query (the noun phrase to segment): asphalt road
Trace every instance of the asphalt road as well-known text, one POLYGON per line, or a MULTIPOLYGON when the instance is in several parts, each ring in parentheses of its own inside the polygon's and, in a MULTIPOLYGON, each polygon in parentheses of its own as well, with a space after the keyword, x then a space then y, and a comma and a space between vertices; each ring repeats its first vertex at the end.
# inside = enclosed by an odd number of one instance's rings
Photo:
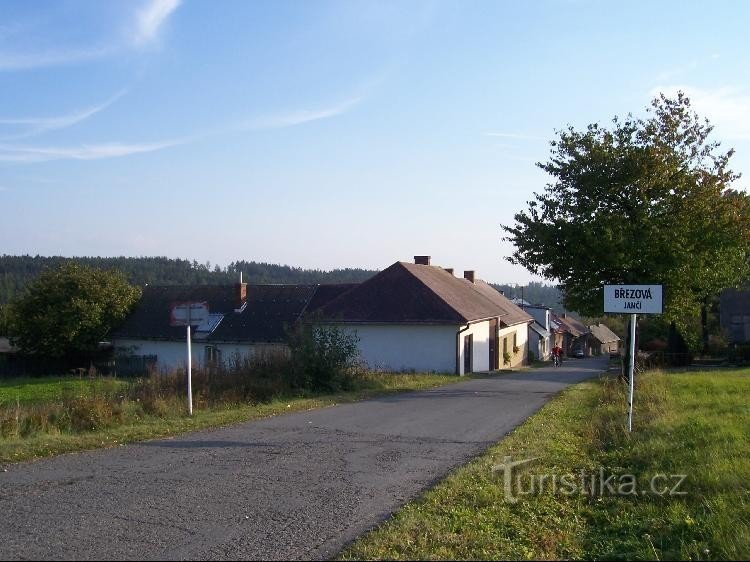
POLYGON ((508 433, 565 386, 603 372, 606 359, 567 360, 562 367, 477 379, 422 392, 407 393, 185 435, 177 438, 150 441, 107 450, 65 455, 37 462, 9 465, 0 475, 0 559, 323 559, 332 557, 349 542, 384 519, 398 507, 508 433))

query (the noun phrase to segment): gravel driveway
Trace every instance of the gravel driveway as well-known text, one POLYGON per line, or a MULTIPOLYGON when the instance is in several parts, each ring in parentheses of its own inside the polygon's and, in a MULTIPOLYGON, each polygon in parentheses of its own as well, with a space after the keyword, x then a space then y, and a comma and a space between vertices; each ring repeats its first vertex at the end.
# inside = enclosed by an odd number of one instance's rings
POLYGON ((472 380, 427 391, 400 394, 153 441, 8 466, 8 472, 0 472, 0 558, 83 559, 310 559, 333 558, 340 549, 445 475, 496 442, 567 385, 598 374, 606 368, 606 359, 568 360, 563 366, 472 380))

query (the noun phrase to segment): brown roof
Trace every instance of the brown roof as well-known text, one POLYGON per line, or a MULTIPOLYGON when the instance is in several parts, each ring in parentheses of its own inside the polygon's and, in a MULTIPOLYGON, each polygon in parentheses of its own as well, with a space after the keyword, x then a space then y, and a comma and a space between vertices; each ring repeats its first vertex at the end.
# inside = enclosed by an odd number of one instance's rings
POLYGON ((324 319, 348 322, 385 323, 423 323, 460 324, 481 319, 495 317, 514 319, 518 317, 516 307, 496 291, 482 282, 474 284, 464 279, 456 277, 441 267, 398 262, 343 294, 320 309, 324 319), (494 291, 496 296, 486 290, 494 291))
MULTIPOLYGON (((285 341, 287 329, 296 322, 304 311, 312 306, 319 306, 355 286, 354 284, 327 285, 315 285, 247 284, 246 289, 246 304, 240 309, 238 286, 145 286, 140 302, 119 328, 111 336, 115 338, 136 339, 185 340, 185 327, 170 327, 169 316, 171 304, 177 301, 208 301, 210 314, 223 314, 219 325, 199 339, 206 342, 219 342, 276 343, 285 341)), ((195 332, 196 341, 200 335, 195 332)))
POLYGON ((238 293, 236 288, 231 285, 160 286, 148 285, 143 290, 142 296, 135 308, 119 327, 114 331, 112 337, 118 338, 159 339, 174 340, 185 339, 185 327, 170 326, 170 315, 171 305, 176 302, 194 301, 198 302, 207 301, 210 313, 219 313, 226 314, 232 312, 238 304, 238 293))
POLYGON ((582 323, 567 315, 559 316, 555 315, 554 319, 560 326, 562 330, 560 331, 568 331, 572 336, 577 337, 589 332, 589 329, 582 323))
POLYGON ((604 343, 609 343, 617 341, 621 339, 604 324, 598 323, 600 324, 588 326, 591 333, 599 342, 604 343))

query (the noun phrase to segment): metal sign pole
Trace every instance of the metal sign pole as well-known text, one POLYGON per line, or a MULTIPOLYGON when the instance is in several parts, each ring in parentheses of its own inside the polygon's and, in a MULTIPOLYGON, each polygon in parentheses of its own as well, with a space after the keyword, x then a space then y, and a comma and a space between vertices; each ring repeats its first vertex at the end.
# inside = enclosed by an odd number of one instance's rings
POLYGON ((630 347, 629 351, 630 355, 630 360, 628 374, 629 385, 628 406, 628 431, 632 432, 633 403, 634 391, 634 369, 636 357, 635 350, 635 340, 637 316, 636 314, 631 314, 630 325, 630 347))
POLYGON ((190 313, 190 306, 188 306, 187 342, 187 383, 188 405, 188 412, 191 417, 193 413, 191 369, 192 367, 191 344, 191 336, 190 313))

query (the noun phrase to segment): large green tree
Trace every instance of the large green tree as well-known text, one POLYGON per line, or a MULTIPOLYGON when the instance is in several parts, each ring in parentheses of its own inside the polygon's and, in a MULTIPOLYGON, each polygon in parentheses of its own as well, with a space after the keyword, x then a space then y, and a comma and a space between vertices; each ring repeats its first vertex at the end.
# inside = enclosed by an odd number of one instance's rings
POLYGON ((516 248, 509 260, 547 278, 559 280, 566 308, 594 316, 602 313, 604 284, 663 284, 665 289, 665 311, 670 320, 694 313, 716 293, 749 277, 750 201, 746 193, 730 189, 739 176, 727 167, 734 150, 720 151, 719 143, 709 140, 712 127, 692 110, 688 98, 680 92, 674 99, 662 95, 653 100, 644 118, 615 118, 609 128, 594 124, 579 132, 572 127, 559 131, 551 144, 550 161, 537 164, 555 180, 529 202, 527 209, 515 215, 515 225, 501 227, 516 248))
POLYGON ((9 330, 12 340, 24 353, 34 353, 50 357, 59 357, 89 353, 97 349, 98 344, 117 323, 121 322, 139 299, 141 292, 139 288, 129 285, 122 273, 115 270, 99 270, 72 263, 66 263, 55 269, 44 272, 28 287, 23 295, 11 304, 9 314, 9 330))

